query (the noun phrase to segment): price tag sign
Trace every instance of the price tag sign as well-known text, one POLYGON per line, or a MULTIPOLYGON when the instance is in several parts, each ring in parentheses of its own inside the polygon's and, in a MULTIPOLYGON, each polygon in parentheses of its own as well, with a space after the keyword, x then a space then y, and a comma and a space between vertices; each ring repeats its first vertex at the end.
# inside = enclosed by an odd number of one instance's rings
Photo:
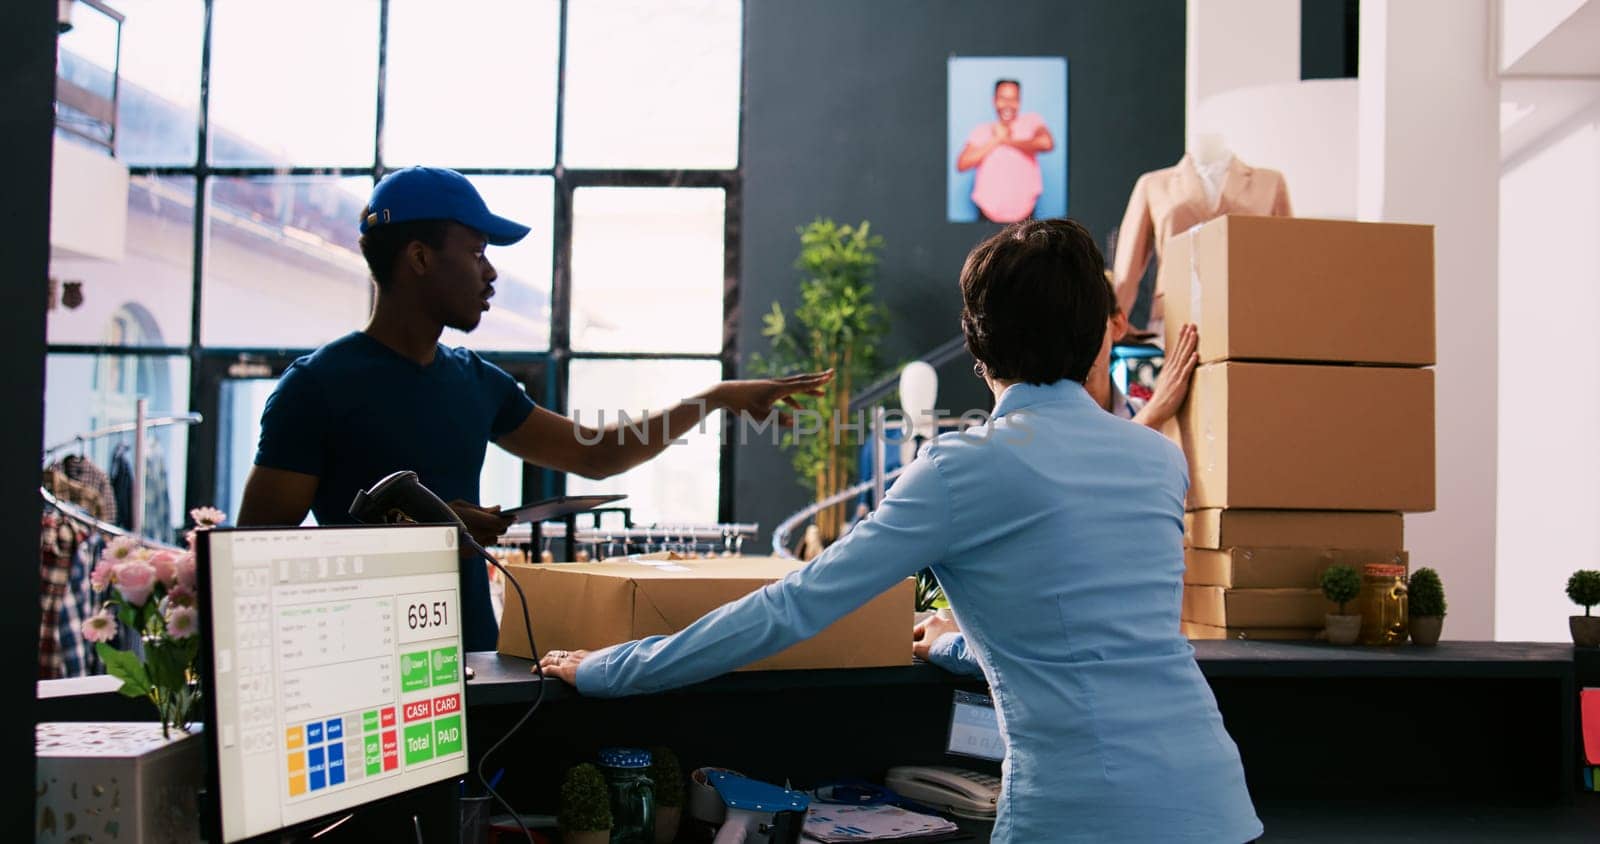
POLYGON ((398 638, 400 643, 407 644, 423 641, 455 637, 458 625, 458 608, 455 594, 451 590, 398 596, 396 607, 396 621, 399 632, 398 638))

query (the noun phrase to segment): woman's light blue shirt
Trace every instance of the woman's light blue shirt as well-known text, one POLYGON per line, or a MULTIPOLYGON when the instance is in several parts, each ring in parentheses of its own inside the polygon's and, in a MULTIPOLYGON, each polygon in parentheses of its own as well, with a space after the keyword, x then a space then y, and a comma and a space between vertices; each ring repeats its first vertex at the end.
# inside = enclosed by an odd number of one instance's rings
POLYGON ((943 435, 900 478, 877 510, 811 563, 783 579, 709 614, 675 635, 627 643, 593 653, 579 668, 576 686, 585 695, 614 696, 658 691, 718 676, 809 637, 904 578, 931 564, 966 635, 942 637, 931 658, 949 670, 981 672, 991 687, 1007 748, 1002 798, 992 840, 1001 842, 1132 841, 1246 842, 1261 835, 1237 751, 1179 625, 1183 567, 1182 521, 1188 471, 1181 451, 1158 433, 1104 412, 1077 382, 1040 386, 1021 384, 1006 389, 989 423, 962 433, 943 435))

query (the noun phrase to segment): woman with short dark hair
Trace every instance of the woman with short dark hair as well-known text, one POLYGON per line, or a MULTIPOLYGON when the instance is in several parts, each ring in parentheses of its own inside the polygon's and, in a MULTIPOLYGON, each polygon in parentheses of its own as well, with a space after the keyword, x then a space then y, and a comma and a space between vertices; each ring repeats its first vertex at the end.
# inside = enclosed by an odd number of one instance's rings
POLYGON ((1188 470, 1181 451, 1158 433, 1106 413, 1084 389, 1083 380, 1110 352, 1102 257, 1087 230, 1068 219, 1014 223, 974 248, 961 272, 962 324, 968 345, 997 400, 991 421, 979 427, 939 437, 901 476, 877 510, 802 570, 709 614, 675 635, 630 642, 595 652, 546 655, 543 666, 589 695, 610 696, 662 690, 722 674, 809 637, 902 579, 931 565, 965 634, 935 624, 923 628, 917 653, 951 670, 982 674, 990 684, 1007 750, 999 812, 992 838, 995 842, 1146 841, 1245 842, 1261 835, 1237 751, 1179 625, 1183 567, 1182 522, 1188 470))

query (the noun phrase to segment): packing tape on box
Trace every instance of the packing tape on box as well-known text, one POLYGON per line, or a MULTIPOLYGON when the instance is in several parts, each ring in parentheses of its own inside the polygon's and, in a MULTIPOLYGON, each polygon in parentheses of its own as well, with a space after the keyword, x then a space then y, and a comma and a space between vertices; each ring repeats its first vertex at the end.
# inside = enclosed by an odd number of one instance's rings
POLYGON ((1189 242, 1190 307, 1189 322, 1196 326, 1197 331, 1201 326, 1202 293, 1200 277, 1198 269, 1198 251, 1197 234, 1201 224, 1196 224, 1186 232, 1189 242))
POLYGON ((744 775, 730 769, 715 767, 703 767, 693 771, 689 778, 686 809, 689 817, 718 827, 726 820, 726 805, 714 786, 710 784, 708 774, 712 771, 721 771, 743 777, 744 775))

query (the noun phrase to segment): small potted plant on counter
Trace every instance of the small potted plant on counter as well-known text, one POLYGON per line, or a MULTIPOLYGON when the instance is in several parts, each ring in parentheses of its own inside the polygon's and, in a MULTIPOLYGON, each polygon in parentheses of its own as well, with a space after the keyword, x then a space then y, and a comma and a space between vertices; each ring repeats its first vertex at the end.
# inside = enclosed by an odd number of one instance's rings
POLYGON ((584 762, 567 771, 562 784, 559 823, 564 844, 609 844, 612 821, 608 790, 603 776, 596 766, 584 762))
POLYGON ((655 810, 655 826, 654 841, 658 844, 669 844, 677 840, 685 797, 685 788, 682 769, 673 751, 665 747, 656 747, 651 749, 652 757, 650 775, 654 788, 655 810))
POLYGON ((1584 606, 1586 613, 1582 616, 1570 616, 1569 627, 1574 644, 1581 647, 1600 647, 1600 617, 1591 617, 1590 612, 1591 607, 1600 602, 1600 571, 1590 570, 1580 570, 1572 574, 1566 585, 1566 594, 1574 603, 1584 606))
POLYGON ((1334 565, 1323 572, 1321 579, 1321 589, 1326 599, 1339 606, 1339 613, 1325 615, 1326 633, 1329 643, 1339 645, 1353 645, 1359 636, 1362 616, 1345 614, 1345 606, 1359 595, 1361 588, 1361 577, 1352 565, 1334 565))
POLYGON ((1420 646, 1435 646, 1439 639, 1447 606, 1442 583, 1438 574, 1434 569, 1425 567, 1417 570, 1410 575, 1408 582, 1408 625, 1412 642, 1420 646))

